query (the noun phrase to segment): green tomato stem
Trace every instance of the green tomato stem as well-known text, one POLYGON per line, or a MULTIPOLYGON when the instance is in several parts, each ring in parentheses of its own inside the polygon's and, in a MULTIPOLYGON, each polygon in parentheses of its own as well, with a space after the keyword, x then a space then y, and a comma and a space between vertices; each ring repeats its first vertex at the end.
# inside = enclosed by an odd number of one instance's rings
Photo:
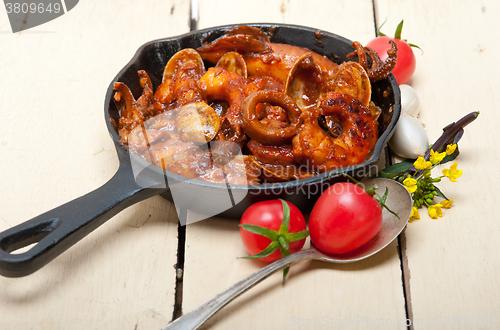
POLYGON ((402 30, 404 21, 403 19, 398 25, 395 32, 394 38, 397 39, 401 39, 402 30))
POLYGON ((288 206, 287 202, 281 199, 279 200, 282 202, 283 208, 283 218, 282 222, 280 226, 279 232, 281 235, 285 235, 288 234, 289 230, 290 212, 289 206, 288 206))
MULTIPOLYGON (((280 235, 278 238, 278 241, 280 245, 280 250, 288 251, 289 254, 289 245, 287 239, 283 236, 280 235)), ((285 256, 282 252, 283 257, 285 256)))
MULTIPOLYGON (((280 199, 283 206, 283 218, 278 232, 268 228, 259 226, 246 224, 240 225, 241 228, 252 233, 269 238, 272 242, 262 251, 252 256, 242 257, 245 259, 259 259, 270 255, 279 249, 283 258, 290 254, 289 243, 306 238, 309 234, 308 230, 301 231, 299 232, 289 233, 290 209, 286 201, 280 199)), ((283 270, 283 282, 284 282, 289 271, 289 266, 283 270)))
POLYGON ((257 254, 251 256, 241 257, 244 259, 256 259, 266 257, 270 255, 279 249, 279 244, 277 241, 273 241, 263 250, 257 254))

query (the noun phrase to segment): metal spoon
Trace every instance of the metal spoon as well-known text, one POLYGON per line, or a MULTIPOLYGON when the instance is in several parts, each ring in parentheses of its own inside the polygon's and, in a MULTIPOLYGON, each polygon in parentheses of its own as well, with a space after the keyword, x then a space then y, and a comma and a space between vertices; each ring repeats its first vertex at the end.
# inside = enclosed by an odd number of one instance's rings
POLYGON ((315 249, 311 243, 311 248, 297 252, 268 265, 220 293, 214 296, 197 307, 190 312, 175 320, 160 330, 184 329, 197 329, 207 320, 220 309, 236 297, 268 277, 273 273, 300 260, 320 260, 333 263, 346 263, 355 262, 370 257, 384 248, 392 242, 401 232, 405 227, 411 214, 412 204, 411 196, 405 187, 393 180, 379 178, 362 181, 365 186, 370 187, 377 184, 379 194, 384 192, 386 187, 390 190, 386 203, 390 209, 399 215, 399 219, 383 208, 383 220, 381 229, 373 239, 361 247, 348 253, 339 255, 326 255, 315 249))

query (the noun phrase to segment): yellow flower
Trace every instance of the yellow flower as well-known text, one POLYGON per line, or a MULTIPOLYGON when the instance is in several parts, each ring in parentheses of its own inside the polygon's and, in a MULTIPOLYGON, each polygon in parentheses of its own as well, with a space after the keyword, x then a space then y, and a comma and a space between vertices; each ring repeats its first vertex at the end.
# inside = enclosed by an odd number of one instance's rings
POLYGON ((435 205, 430 205, 428 208, 428 212, 429 216, 433 219, 437 219, 440 217, 442 217, 442 209, 441 211, 442 204, 433 204, 435 205))
POLYGON ((452 199, 448 199, 450 200, 445 200, 440 203, 442 206, 442 207, 447 209, 451 208, 451 207, 454 202, 452 199))
POLYGON ((432 165, 432 163, 428 161, 424 161, 426 160, 422 157, 418 157, 416 161, 414 163, 414 167, 418 170, 424 170, 430 168, 432 165))
POLYGON ((457 147, 457 144, 449 144, 448 146, 447 144, 446 153, 448 155, 450 155, 454 153, 457 147))
POLYGON ((437 152, 433 152, 435 151, 431 149, 430 156, 430 162, 434 165, 438 164, 443 160, 446 155, 446 152, 439 153, 437 152))
POLYGON ((415 179, 408 177, 403 182, 403 184, 410 193, 414 193, 417 189, 417 182, 415 179))
POLYGON ((463 171, 461 170, 457 170, 457 166, 458 166, 457 162, 455 161, 453 165, 449 168, 451 169, 443 169, 442 172, 444 176, 448 177, 451 182, 457 182, 456 179, 460 177, 463 173, 463 171))
POLYGON ((411 216, 410 214, 409 222, 412 222, 414 220, 420 219, 420 217, 417 207, 413 206, 415 207, 412 207, 411 216))

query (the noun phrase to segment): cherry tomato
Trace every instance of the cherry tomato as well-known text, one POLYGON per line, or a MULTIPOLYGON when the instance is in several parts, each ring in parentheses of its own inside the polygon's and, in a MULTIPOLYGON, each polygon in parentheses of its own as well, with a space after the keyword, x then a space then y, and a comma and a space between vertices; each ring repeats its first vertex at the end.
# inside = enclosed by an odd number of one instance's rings
MULTIPOLYGON (((283 205, 281 200, 270 200, 256 203, 249 207, 242 216, 240 223, 242 225, 254 225, 270 229, 279 232, 283 219, 283 205)), ((272 242, 269 238, 247 231, 240 226, 240 233, 243 244, 250 255, 254 255, 259 253, 265 249, 272 242)), ((307 227, 304 217, 299 209, 291 203, 286 202, 290 210, 289 227, 288 233, 295 233, 305 231, 307 227)), ((305 245, 305 238, 289 243, 290 254, 299 251, 305 245)), ((273 262, 283 257, 279 249, 266 257, 257 259, 266 262, 273 262)))
POLYGON ((401 39, 386 37, 388 36, 382 36, 374 39, 365 45, 377 52, 381 60, 385 62, 388 56, 387 52, 391 47, 389 40, 394 40, 398 47, 398 54, 395 67, 392 71, 399 85, 406 84, 412 76, 416 67, 416 58, 410 45, 401 39))
POLYGON ((319 198, 312 210, 309 220, 309 227, 311 242, 320 250, 329 254, 342 254, 353 250, 363 245, 369 241, 377 234, 381 227, 382 221, 382 209, 378 201, 369 195, 360 187, 351 183, 338 183, 329 187, 319 198))

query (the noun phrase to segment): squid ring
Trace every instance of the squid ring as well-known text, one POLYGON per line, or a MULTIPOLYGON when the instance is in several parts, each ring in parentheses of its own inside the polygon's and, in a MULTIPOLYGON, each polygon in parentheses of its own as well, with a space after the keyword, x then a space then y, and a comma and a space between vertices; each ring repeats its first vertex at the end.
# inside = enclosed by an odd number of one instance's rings
POLYGON ((243 127, 247 135, 259 142, 266 145, 282 145, 288 143, 298 132, 302 124, 301 111, 290 97, 283 93, 272 91, 259 91, 253 93, 244 99, 241 106, 241 110, 243 122, 243 127), (272 128, 260 122, 256 110, 257 104, 266 102, 272 105, 279 106, 285 110, 290 126, 283 128, 272 128))

